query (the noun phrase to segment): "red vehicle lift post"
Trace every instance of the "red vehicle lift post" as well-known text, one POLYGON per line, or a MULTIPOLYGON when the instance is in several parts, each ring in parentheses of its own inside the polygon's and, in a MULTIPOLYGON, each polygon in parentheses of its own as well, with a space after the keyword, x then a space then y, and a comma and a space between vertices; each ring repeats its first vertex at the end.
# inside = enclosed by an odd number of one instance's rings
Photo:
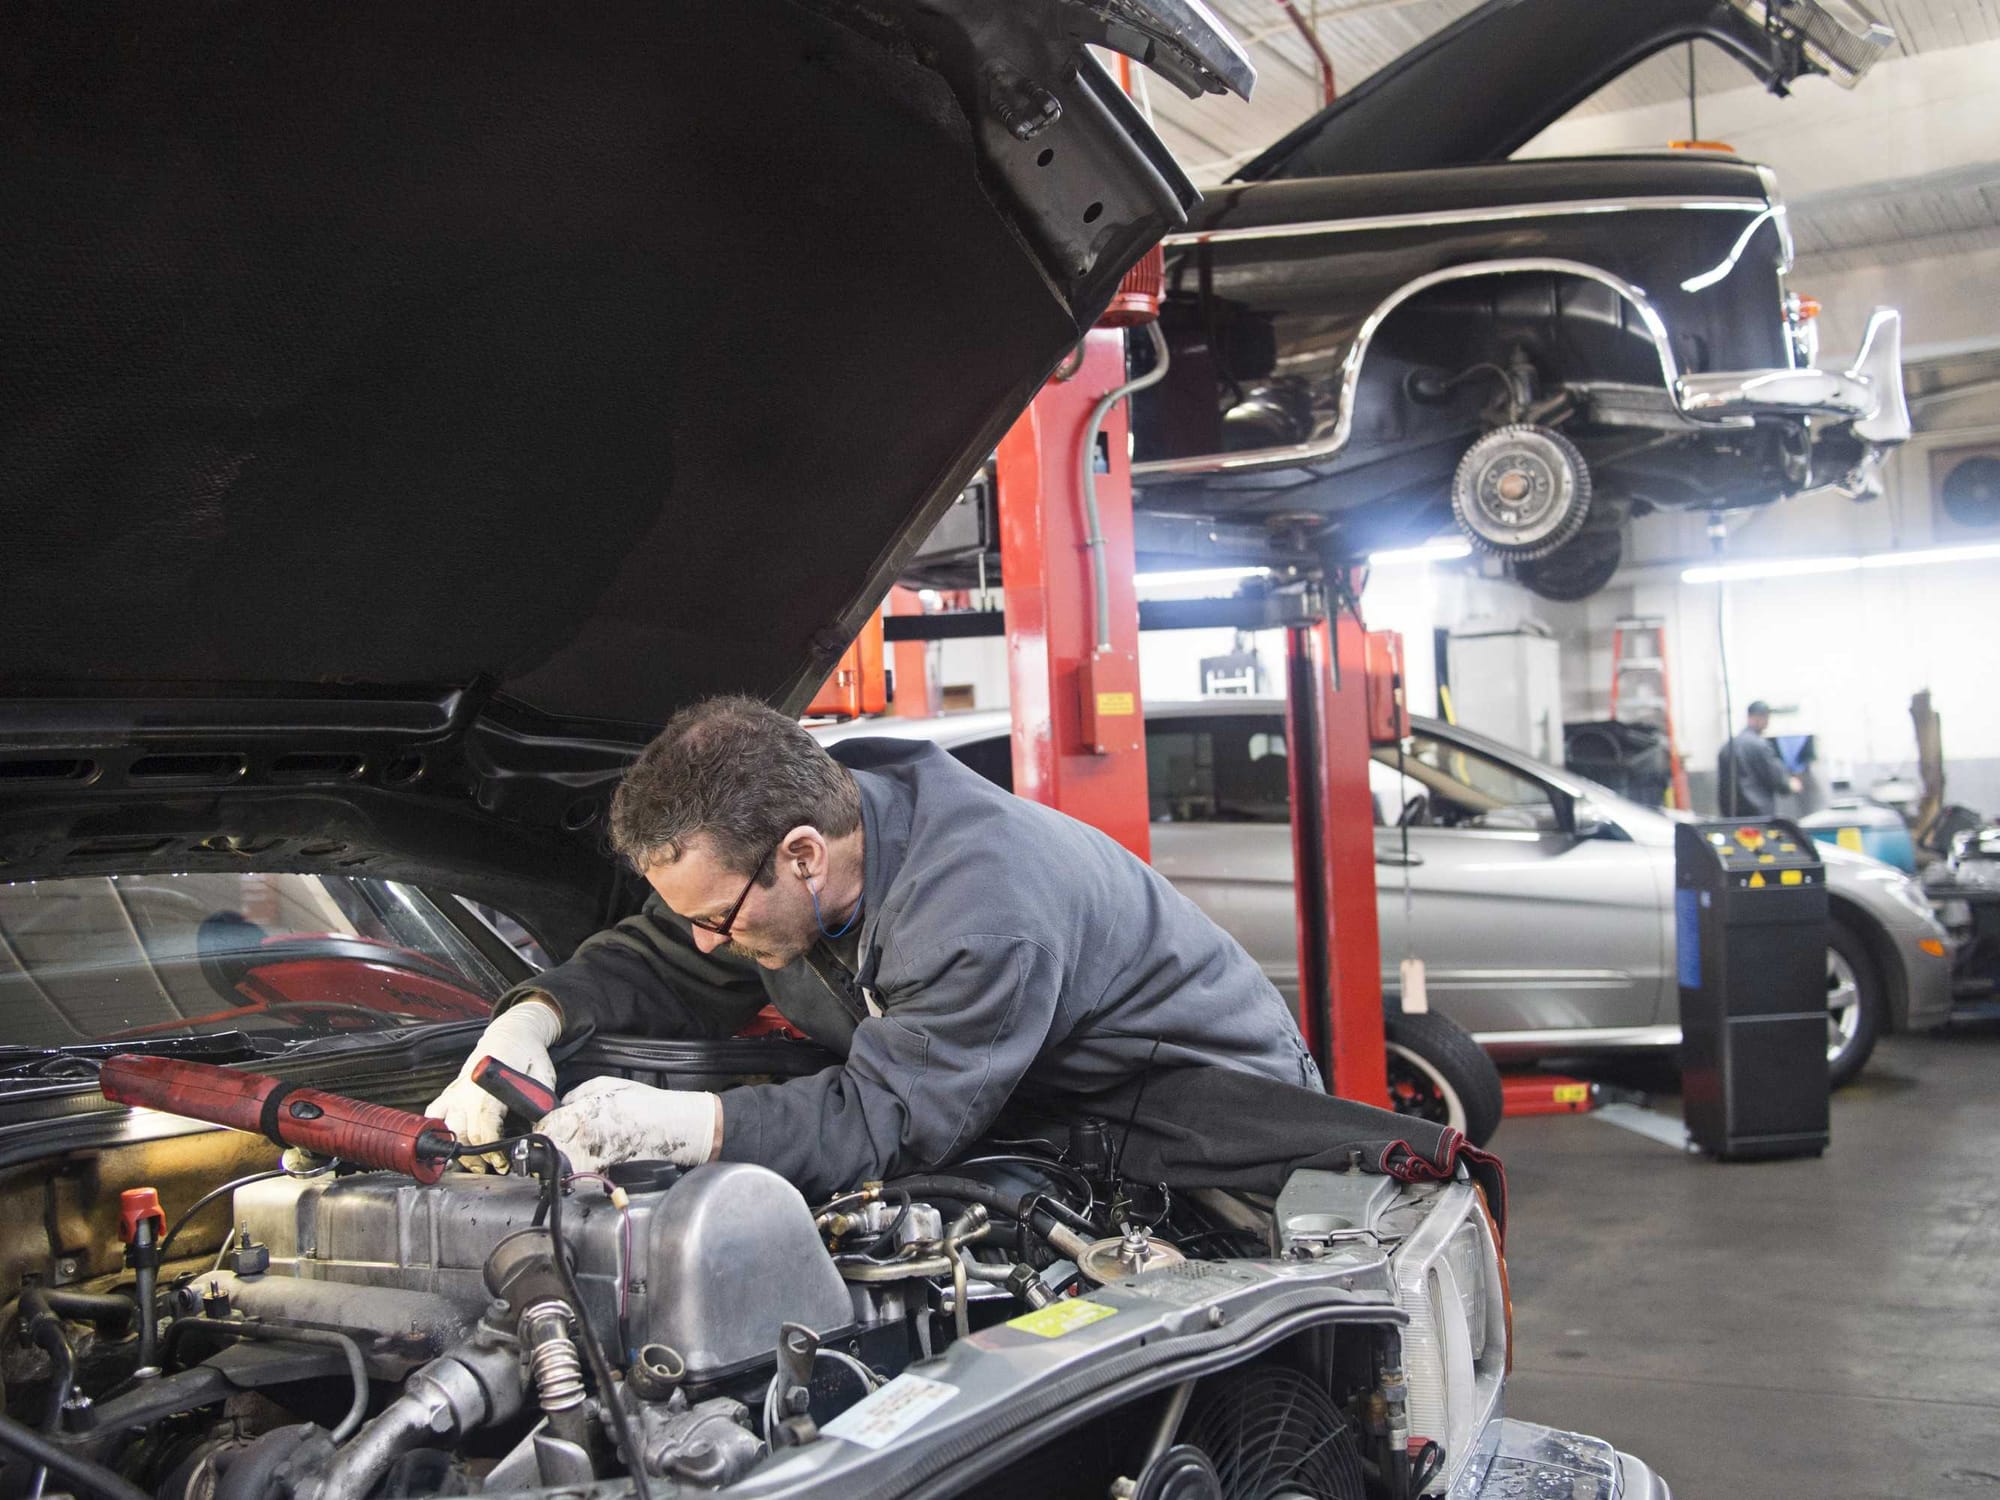
POLYGON ((1127 425, 1123 402, 1105 415, 1093 457, 1109 604, 1109 649, 1101 649, 1096 629, 1081 470, 1083 433, 1099 400, 1126 382, 1125 335, 1121 329, 1098 329, 1086 335, 1074 373, 1051 380, 999 444, 995 468, 1012 719, 1014 791, 1100 828, 1144 860, 1150 858, 1146 766, 1137 667, 1138 625, 1127 425))
POLYGON ((1386 1063, 1375 874, 1374 811, 1368 776, 1371 746, 1368 633, 1352 613, 1335 613, 1287 628, 1287 729, 1299 960, 1299 1023, 1331 1093, 1377 1105, 1386 1105, 1386 1063))

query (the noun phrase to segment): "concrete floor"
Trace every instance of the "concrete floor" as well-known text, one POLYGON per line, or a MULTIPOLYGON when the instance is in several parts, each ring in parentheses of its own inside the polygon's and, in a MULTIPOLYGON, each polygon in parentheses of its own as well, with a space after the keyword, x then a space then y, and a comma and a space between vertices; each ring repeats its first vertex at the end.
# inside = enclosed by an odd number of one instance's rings
MULTIPOLYGON (((2000 1499, 2000 1080, 2000 1025, 1987 1024, 1935 1036, 1886 1039, 1858 1084, 1834 1097, 1832 1147, 1818 1160, 1722 1166, 1585 1116, 1506 1121, 1494 1143, 1507 1163, 1511 1203, 1509 1258, 1515 1311, 1515 1368, 1507 1402, 1512 1415, 1604 1436, 1664 1474, 1679 1500, 1766 1495, 1831 1500, 2000 1499)), ((1652 1106, 1677 1120, 1680 1101, 1666 1093, 1652 1106)))

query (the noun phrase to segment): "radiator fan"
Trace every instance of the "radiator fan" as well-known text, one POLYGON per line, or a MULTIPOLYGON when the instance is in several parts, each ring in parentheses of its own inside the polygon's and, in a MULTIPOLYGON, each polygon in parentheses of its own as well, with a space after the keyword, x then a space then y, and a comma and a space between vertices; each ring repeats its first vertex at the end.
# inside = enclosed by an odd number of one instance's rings
POLYGON ((1215 1493, 1225 1500, 1364 1500, 1363 1468, 1357 1438, 1351 1423, 1324 1390, 1298 1371, 1260 1363, 1204 1381, 1195 1391, 1179 1432, 1177 1447, 1198 1449, 1214 1465, 1215 1493))

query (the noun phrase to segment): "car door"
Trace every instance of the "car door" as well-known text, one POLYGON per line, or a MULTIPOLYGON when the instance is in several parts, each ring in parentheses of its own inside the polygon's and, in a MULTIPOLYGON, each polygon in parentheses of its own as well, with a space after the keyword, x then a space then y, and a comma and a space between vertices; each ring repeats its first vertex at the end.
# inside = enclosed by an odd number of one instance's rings
POLYGON ((1645 847, 1617 838, 1576 836, 1569 797, 1522 764, 1490 755, 1440 728, 1417 728, 1404 748, 1376 749, 1375 760, 1389 775, 1390 803, 1377 833, 1378 900, 1386 990, 1400 989, 1400 960, 1408 954, 1424 959, 1430 1005, 1475 1033, 1556 1032, 1638 1027, 1657 1022, 1665 955, 1652 857, 1645 847))

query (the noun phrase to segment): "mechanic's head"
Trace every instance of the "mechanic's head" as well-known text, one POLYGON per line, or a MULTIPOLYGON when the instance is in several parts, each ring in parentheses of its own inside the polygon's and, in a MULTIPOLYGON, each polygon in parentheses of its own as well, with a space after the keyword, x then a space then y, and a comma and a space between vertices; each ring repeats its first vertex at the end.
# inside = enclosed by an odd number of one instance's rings
POLYGON ((1770 718, 1769 706, 1761 699, 1750 702, 1746 711, 1746 721, 1749 727, 1761 735, 1766 731, 1770 718))
POLYGON ((694 940, 704 953, 725 947, 768 968, 781 968, 806 952, 820 935, 813 896, 824 897, 830 876, 839 884, 850 884, 860 867, 860 793, 852 777, 798 723, 751 697, 711 698, 677 713, 628 769, 611 803, 610 834, 614 846, 644 877, 671 910, 693 922, 694 940))

